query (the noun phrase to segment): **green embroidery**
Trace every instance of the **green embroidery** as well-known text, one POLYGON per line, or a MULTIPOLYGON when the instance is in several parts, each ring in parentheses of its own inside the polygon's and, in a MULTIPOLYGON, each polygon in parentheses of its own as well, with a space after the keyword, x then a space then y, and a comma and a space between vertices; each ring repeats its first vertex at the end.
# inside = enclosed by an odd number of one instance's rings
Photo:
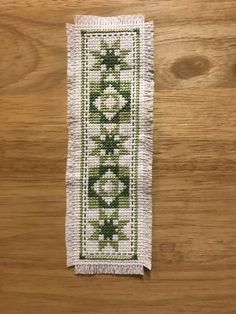
POLYGON ((129 155, 129 151, 126 147, 125 149, 125 144, 129 138, 129 136, 120 134, 120 130, 119 125, 116 125, 112 128, 106 128, 106 126, 101 125, 101 131, 100 135, 92 136, 91 137, 91 138, 97 146, 92 150, 91 155, 99 156, 100 158, 101 163, 103 164, 107 162, 113 163, 114 162, 118 163, 118 157, 121 155, 129 155))
POLYGON ((129 206, 129 167, 121 167, 118 165, 101 165, 97 167, 90 168, 89 175, 88 193, 89 199, 89 203, 90 207, 107 208, 121 208, 129 206))
POLYGON ((125 123, 130 121, 130 116, 131 94, 131 83, 124 81, 125 82, 117 81, 106 81, 102 78, 100 82, 96 83, 92 82, 90 88, 90 119, 91 123, 125 123))
POLYGON ((96 61, 91 68, 92 71, 96 70, 100 70, 106 72, 106 74, 113 73, 117 71, 119 73, 120 70, 127 70, 131 68, 125 60, 126 56, 130 53, 130 49, 121 49, 120 43, 120 39, 119 39, 114 42, 115 43, 110 44, 104 40, 101 40, 100 45, 100 49, 98 50, 92 50, 91 53, 96 59, 96 61))
POLYGON ((90 238, 91 240, 95 240, 98 241, 99 245, 99 251, 100 251, 109 245, 116 251, 118 251, 118 245, 119 241, 124 240, 129 240, 129 239, 122 230, 129 221, 127 220, 119 220, 119 217, 118 210, 114 211, 111 215, 106 214, 105 211, 101 210, 99 212, 99 219, 97 220, 90 220, 89 223, 94 227, 94 231, 90 238))
POLYGON ((137 259, 137 167, 138 131, 139 117, 138 119, 140 69, 139 54, 139 30, 112 31, 113 38, 110 30, 98 32, 88 31, 82 31, 82 76, 81 95, 83 104, 81 117, 82 121, 82 148, 83 154, 81 166, 82 179, 81 184, 81 244, 80 253, 81 259, 108 259, 113 260, 137 259))

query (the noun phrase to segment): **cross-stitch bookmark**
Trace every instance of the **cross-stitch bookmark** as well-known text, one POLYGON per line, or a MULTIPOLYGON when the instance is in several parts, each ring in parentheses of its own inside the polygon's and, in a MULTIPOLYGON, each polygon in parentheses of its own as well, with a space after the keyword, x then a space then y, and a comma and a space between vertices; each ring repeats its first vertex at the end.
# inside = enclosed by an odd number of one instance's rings
POLYGON ((75 16, 75 24, 67 24, 68 50, 68 128, 69 134, 67 172, 67 205, 66 228, 67 266, 75 266, 76 274, 144 274, 144 267, 151 269, 152 200, 151 196, 152 176, 152 120, 154 83, 153 68, 153 22, 145 22, 143 15, 130 15, 113 17, 75 16))

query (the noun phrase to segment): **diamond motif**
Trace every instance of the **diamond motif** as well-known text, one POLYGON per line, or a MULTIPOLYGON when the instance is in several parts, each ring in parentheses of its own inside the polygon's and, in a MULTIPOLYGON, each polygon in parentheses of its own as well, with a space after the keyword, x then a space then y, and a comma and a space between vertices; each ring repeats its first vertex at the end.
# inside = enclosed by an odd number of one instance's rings
POLYGON ((110 206, 110 205, 115 199, 125 188, 125 186, 123 182, 119 180, 115 174, 109 169, 108 170, 108 171, 94 183, 93 188, 96 193, 110 206))
POLYGON ((109 121, 111 121, 117 113, 118 112, 126 105, 127 101, 123 96, 118 93, 116 89, 114 89, 110 84, 103 92, 103 94, 97 98, 94 102, 94 106, 96 106, 97 110, 102 112, 109 121))
POLYGON ((102 78, 100 82, 92 82, 90 86, 90 109, 89 107, 90 115, 90 121, 93 123, 128 123, 130 120, 131 91, 130 82, 122 81, 118 80, 114 81, 108 81, 102 78))
POLYGON ((94 167, 90 169, 89 182, 89 202, 92 207, 109 208, 120 208, 127 207, 129 203, 129 167, 120 167, 117 165, 100 165, 98 168, 94 167))

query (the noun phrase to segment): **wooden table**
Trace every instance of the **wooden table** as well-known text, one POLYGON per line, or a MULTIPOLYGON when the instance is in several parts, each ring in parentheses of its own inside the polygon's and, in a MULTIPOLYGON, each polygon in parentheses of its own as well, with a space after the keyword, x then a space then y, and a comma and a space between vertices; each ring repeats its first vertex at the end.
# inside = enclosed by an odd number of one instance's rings
POLYGON ((93 314, 115 313, 176 314, 231 314, 236 313, 236 81, 236 0, 151 0, 147 1, 131 0, 106 1, 84 0, 20 0, 3 0, 0 4, 0 20, 1 42, 0 49, 1 121, 1 184, 0 213, 1 229, 0 269, 1 314, 68 314, 72 313, 93 314), (156 79, 154 134, 153 203, 153 270, 143 277, 101 276, 74 276, 73 270, 65 267, 64 219, 66 206, 65 179, 67 144, 66 107, 66 40, 65 23, 73 21, 73 14, 112 15, 141 13, 155 21, 156 79))

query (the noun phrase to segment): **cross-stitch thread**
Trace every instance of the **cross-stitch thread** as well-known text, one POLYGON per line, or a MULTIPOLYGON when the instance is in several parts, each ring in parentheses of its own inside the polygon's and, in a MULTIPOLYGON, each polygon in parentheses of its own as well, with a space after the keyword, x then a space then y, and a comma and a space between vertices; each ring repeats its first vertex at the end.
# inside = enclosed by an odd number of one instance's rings
POLYGON ((152 158, 152 113, 153 91, 153 49, 152 38, 153 26, 151 22, 145 23, 143 16, 137 16, 103 17, 75 16, 76 25, 67 25, 68 43, 68 125, 69 135, 67 173, 67 209, 66 228, 67 266, 75 266, 76 273, 86 273, 143 274, 143 267, 151 268, 151 180, 152 158))

